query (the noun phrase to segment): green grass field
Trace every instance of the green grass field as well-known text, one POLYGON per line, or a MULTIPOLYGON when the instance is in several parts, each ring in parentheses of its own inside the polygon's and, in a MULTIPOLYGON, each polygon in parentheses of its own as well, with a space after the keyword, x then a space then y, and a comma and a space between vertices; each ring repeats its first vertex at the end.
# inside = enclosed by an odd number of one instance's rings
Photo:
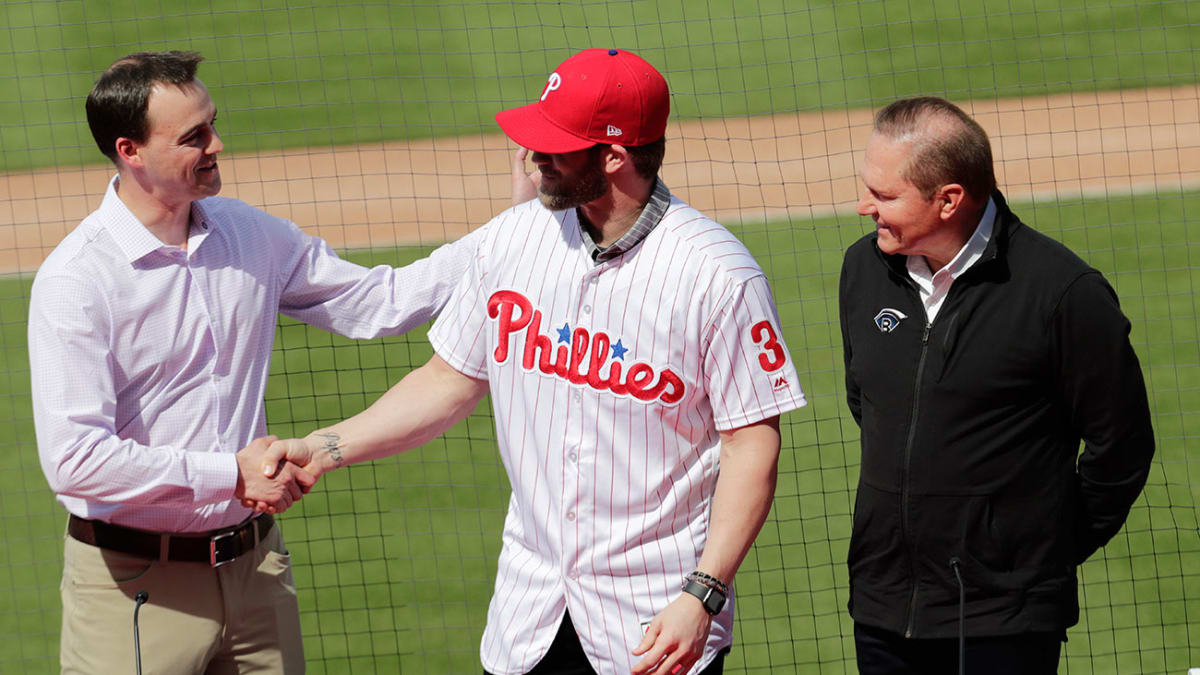
POLYGON ((492 129, 492 115, 500 109, 525 102, 552 67, 578 48, 616 46, 634 49, 660 67, 671 81, 675 117, 689 119, 869 106, 894 97, 928 92, 966 99, 1193 83, 1197 74, 1195 8, 1186 0, 1105 4, 1084 0, 1011 0, 1000 6, 980 0, 865 0, 857 2, 770 0, 630 0, 623 2, 536 3, 487 0, 384 2, 210 0, 206 3, 63 0, 58 2, 3 2, 0 15, 0 172, 100 160, 83 120, 82 99, 102 70, 117 57, 142 49, 196 49, 209 57, 200 74, 219 102, 226 143, 241 152, 259 152, 294 146, 363 143, 387 139, 469 134, 492 129))
MULTIPOLYGON (((478 673, 477 649, 493 579, 509 485, 496 453, 487 405, 427 448, 331 475, 282 520, 295 563, 310 672, 478 673)), ((1065 647, 1064 673, 1180 673, 1200 664, 1200 543, 1197 539, 1200 463, 1188 449, 1200 440, 1200 322, 1195 290, 1200 284, 1200 219, 1200 192, 1014 206, 1027 222, 1066 242, 1113 280, 1133 325, 1133 338, 1149 383, 1159 448, 1150 484, 1120 535, 1082 569, 1084 615, 1065 647)), ((844 560, 858 460, 857 431, 842 402, 836 284, 842 250, 866 229, 855 215, 811 221, 769 223, 736 229, 771 277, 787 339, 811 405, 786 417, 779 487, 773 512, 738 578, 737 642, 727 672, 780 673, 854 673, 844 560)), ((24 328, 29 279, 0 283, 0 341, 7 380, 0 380, 0 400, 9 400, 8 429, 0 434, 0 616, 0 672, 51 672, 56 662, 59 613, 58 590, 65 513, 53 502, 38 465, 30 418, 24 328)), ((432 352, 421 336, 358 343, 286 321, 279 330, 268 398, 270 430, 281 435, 300 434, 357 412, 432 352)), ((358 252, 349 256, 365 264, 400 263, 422 254, 422 250, 358 252)))
MULTIPOLYGON (((220 129, 230 152, 249 154, 286 148, 492 132, 496 110, 527 102, 553 66, 582 46, 620 46, 634 49, 661 68, 672 85, 673 118, 692 119, 876 106, 896 96, 923 93, 963 100, 1194 83, 1200 79, 1200 24, 1193 0, 1103 3, 1087 0, 794 1, 604 0, 552 3, 523 0, 284 0, 179 2, 0 0, 0 173, 101 162, 83 121, 83 98, 101 70, 119 56, 143 49, 196 49, 207 55, 200 72, 221 109, 220 129)), ((1149 486, 1119 536, 1082 569, 1083 622, 1069 633, 1062 673, 1181 673, 1200 665, 1200 458, 1200 218, 1200 192, 1017 203, 1017 212, 1103 269, 1120 294, 1149 385, 1159 448, 1149 486)), ((474 673, 508 492, 486 405, 476 415, 424 449, 332 475, 282 520, 295 560, 311 672, 474 673)), ((737 645, 727 664, 732 673, 853 673, 844 558, 858 467, 857 431, 843 404, 835 286, 843 249, 866 229, 857 216, 749 225, 736 229, 771 277, 789 345, 811 405, 786 417, 779 489, 771 517, 738 578, 737 645)), ((55 504, 40 470, 31 421, 25 329, 29 276, 0 282, 0 459, 0 673, 56 672, 63 510, 55 504)), ((271 431, 296 435, 355 413, 431 353, 422 336, 356 343, 285 321, 280 327, 267 404, 271 431)), ((422 250, 352 253, 359 262, 399 264, 422 250)), ((41 214, 18 214, 18 224, 36 223, 41 214)))

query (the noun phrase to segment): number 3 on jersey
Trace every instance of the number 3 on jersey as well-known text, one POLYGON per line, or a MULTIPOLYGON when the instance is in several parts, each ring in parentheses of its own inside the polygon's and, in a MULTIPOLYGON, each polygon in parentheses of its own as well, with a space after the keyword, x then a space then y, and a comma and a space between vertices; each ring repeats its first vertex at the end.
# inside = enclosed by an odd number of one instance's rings
POLYGON ((751 338, 756 345, 761 343, 762 351, 758 356, 759 362, 766 373, 776 371, 786 363, 786 354, 780 343, 773 327, 769 321, 763 320, 753 325, 750 329, 751 338))

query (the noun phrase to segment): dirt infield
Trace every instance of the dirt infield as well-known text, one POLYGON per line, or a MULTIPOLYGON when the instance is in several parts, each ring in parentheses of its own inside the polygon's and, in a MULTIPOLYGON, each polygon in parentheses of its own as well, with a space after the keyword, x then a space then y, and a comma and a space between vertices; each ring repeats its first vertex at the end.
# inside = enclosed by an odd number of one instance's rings
MULTIPOLYGON (((221 160, 226 196, 235 197, 292 220, 341 249, 437 243, 463 234, 508 206, 511 143, 501 134, 491 134, 406 143, 402 142, 252 156, 232 154, 221 160)), ((962 103, 991 135, 1000 184, 1010 198, 1040 196, 1065 198, 1110 192, 1173 190, 1200 186, 1200 86, 1089 93, 962 103)), ((804 218, 853 207, 859 191, 855 163, 870 131, 871 110, 848 111, 671 123, 664 179, 676 194, 727 224, 785 217, 804 218)), ((61 238, 98 204, 113 170, 109 165, 38 171, 0 176, 0 273, 32 272, 61 238)))

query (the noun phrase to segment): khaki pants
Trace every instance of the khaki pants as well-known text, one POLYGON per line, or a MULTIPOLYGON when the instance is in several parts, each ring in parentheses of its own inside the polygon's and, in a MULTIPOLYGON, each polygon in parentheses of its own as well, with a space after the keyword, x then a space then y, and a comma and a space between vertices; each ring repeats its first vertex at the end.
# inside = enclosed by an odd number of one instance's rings
POLYGON ((137 591, 146 590, 150 599, 139 610, 140 650, 144 674, 303 673, 304 667, 297 597, 289 559, 277 524, 259 546, 230 563, 215 569, 204 563, 151 561, 94 547, 67 536, 62 584, 63 621, 60 656, 63 674, 135 673, 132 619, 137 591))

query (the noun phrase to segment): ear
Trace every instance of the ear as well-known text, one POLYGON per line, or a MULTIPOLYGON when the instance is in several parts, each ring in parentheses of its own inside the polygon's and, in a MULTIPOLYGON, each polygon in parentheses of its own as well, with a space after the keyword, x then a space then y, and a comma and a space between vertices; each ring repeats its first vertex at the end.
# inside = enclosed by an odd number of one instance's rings
POLYGON ((613 144, 603 153, 603 166, 606 173, 612 175, 617 173, 626 167, 632 167, 632 162, 629 151, 624 145, 613 144))
POLYGON ((939 210, 939 217, 944 221, 950 220, 963 209, 967 200, 967 195, 962 185, 956 183, 952 183, 943 186, 939 189, 934 198, 937 203, 939 210))
POLYGON ((115 142, 115 148, 118 158, 126 164, 132 167, 141 168, 144 163, 140 155, 140 144, 133 140, 127 137, 119 137, 115 142))

